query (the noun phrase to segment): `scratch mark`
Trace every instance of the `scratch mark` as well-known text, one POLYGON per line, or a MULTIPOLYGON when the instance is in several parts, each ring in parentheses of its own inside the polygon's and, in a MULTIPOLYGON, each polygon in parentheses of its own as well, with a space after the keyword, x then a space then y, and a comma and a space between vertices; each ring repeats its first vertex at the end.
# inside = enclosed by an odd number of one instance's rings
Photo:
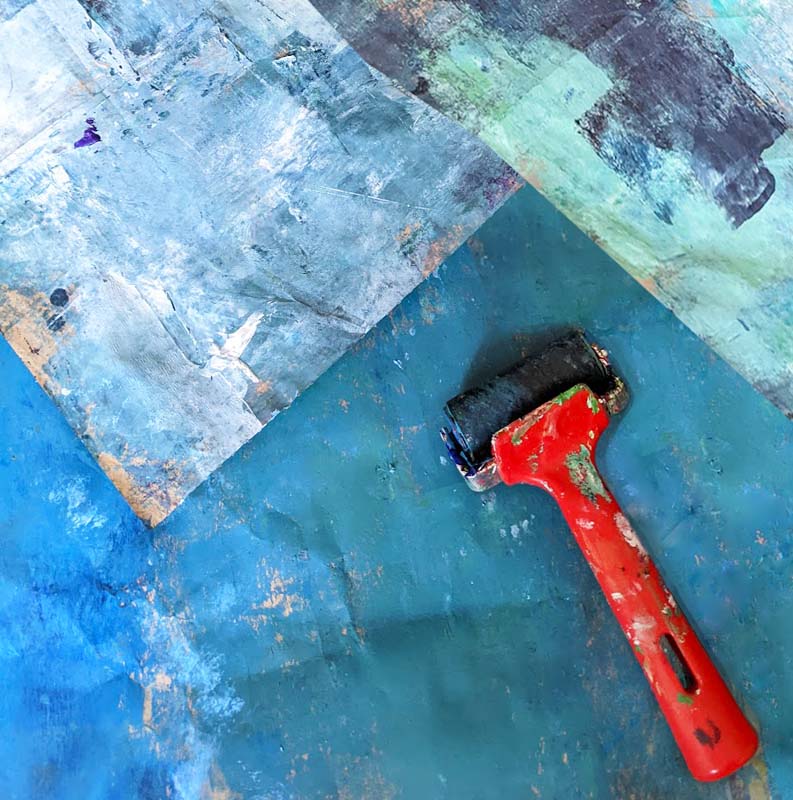
POLYGON ((410 204, 402 202, 360 193, 328 187, 321 187, 317 189, 306 189, 309 191, 322 194, 343 195, 358 197, 371 200, 380 203, 397 205, 420 210, 428 211, 432 211, 432 208, 410 204))

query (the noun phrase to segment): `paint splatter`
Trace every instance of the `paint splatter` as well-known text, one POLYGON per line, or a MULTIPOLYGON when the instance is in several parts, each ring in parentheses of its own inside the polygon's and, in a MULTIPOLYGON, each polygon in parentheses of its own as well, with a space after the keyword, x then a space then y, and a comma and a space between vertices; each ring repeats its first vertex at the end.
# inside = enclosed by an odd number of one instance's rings
POLYGON ((720 740, 721 738, 721 731, 711 720, 707 720, 711 731, 708 732, 701 728, 695 729, 694 734, 698 741, 705 746, 713 749, 720 740))
POLYGON ((647 556, 646 550, 634 530, 629 520, 621 512, 617 512, 614 516, 614 521, 622 537, 630 546, 639 551, 641 556, 647 556))
POLYGON ((50 301, 54 306, 63 307, 67 305, 69 301, 69 294, 64 288, 56 288, 50 295, 50 301))
POLYGON ((81 138, 74 142, 74 148, 80 148, 94 145, 101 141, 101 137, 98 131, 98 129, 93 118, 87 118, 85 121, 87 126, 81 138))

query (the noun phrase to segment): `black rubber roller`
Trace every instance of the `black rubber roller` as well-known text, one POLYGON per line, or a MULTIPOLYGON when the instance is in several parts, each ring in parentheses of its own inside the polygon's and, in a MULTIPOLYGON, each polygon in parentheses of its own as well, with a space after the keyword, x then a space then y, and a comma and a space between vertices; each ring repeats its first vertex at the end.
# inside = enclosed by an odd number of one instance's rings
POLYGON ((586 339, 583 330, 574 330, 552 342, 541 351, 530 356, 482 386, 465 391, 449 401, 444 410, 452 428, 446 432, 451 454, 467 467, 476 468, 491 457, 491 440, 494 433, 575 385, 584 383, 597 394, 604 395, 614 387, 614 378, 610 369, 598 356, 586 339))

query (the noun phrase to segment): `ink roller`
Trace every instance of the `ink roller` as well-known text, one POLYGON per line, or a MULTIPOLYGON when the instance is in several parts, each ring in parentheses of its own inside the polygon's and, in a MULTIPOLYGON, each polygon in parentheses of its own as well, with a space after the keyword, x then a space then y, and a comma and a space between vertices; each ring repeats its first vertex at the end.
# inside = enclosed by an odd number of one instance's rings
POLYGON ((610 365, 605 352, 587 341, 583 332, 575 329, 482 386, 466 391, 449 401, 444 409, 450 425, 441 432, 451 457, 470 488, 480 492, 502 481, 505 485, 528 484, 542 488, 556 500, 640 664, 692 775, 703 782, 724 778, 745 764, 756 753, 757 737, 642 544, 601 477, 594 460, 597 444, 611 417, 625 407, 629 393, 610 365))

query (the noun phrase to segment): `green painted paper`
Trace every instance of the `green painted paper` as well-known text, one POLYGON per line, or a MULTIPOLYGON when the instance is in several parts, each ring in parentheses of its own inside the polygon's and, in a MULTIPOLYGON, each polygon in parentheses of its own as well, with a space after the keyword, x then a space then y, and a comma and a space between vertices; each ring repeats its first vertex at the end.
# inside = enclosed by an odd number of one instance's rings
POLYGON ((793 414, 793 200, 792 139, 786 120, 792 108, 793 70, 788 54, 793 26, 788 8, 777 0, 696 0, 674 3, 651 0, 567 0, 496 2, 469 0, 315 0, 315 4, 369 62, 479 136, 784 412, 793 414))

